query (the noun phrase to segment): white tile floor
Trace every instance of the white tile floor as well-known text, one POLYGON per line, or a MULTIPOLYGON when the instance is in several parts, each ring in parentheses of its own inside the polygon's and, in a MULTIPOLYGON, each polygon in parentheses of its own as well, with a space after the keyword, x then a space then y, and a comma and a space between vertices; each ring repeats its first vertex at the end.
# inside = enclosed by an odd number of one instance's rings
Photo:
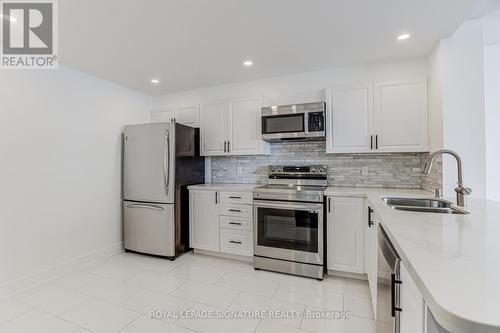
POLYGON ((297 333, 316 332, 367 333, 376 332, 368 286, 364 281, 329 276, 322 281, 263 271, 255 271, 250 263, 192 254, 185 255, 172 262, 167 260, 133 254, 124 253, 79 270, 0 302, 0 332, 39 333, 49 332, 140 333, 168 332, 187 333, 199 332, 278 333, 284 332, 297 333), (275 318, 262 319, 246 318, 207 319, 203 318, 173 318, 151 319, 149 315, 152 310, 177 312, 202 310, 261 311, 351 311, 351 319, 275 318))

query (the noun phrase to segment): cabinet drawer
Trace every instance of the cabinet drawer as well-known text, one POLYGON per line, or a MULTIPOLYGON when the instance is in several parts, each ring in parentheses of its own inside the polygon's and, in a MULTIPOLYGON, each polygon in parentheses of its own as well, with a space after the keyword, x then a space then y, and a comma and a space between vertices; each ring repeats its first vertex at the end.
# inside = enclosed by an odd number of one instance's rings
POLYGON ((222 204, 220 207, 220 215, 226 216, 241 217, 252 218, 252 212, 253 206, 249 205, 227 204, 222 204))
POLYGON ((252 228, 252 224, 253 222, 251 218, 232 217, 228 216, 220 216, 220 226, 221 228, 225 228, 239 230, 246 230, 250 231, 254 228, 252 228))
POLYGON ((253 240, 252 233, 248 231, 244 231, 228 229, 220 229, 220 251, 224 253, 240 255, 249 256, 253 256, 253 240))
POLYGON ((221 202, 224 203, 249 204, 253 204, 253 192, 221 192, 221 202))

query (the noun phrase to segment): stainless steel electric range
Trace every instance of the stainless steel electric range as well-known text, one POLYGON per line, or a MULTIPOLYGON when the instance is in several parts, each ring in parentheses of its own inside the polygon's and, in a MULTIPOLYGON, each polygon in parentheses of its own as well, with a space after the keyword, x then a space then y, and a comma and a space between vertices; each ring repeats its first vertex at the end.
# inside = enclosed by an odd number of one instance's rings
POLYGON ((324 271, 324 214, 323 193, 327 185, 327 169, 326 165, 292 166, 273 165, 268 168, 268 184, 254 189, 254 268, 293 274, 322 279, 324 271))

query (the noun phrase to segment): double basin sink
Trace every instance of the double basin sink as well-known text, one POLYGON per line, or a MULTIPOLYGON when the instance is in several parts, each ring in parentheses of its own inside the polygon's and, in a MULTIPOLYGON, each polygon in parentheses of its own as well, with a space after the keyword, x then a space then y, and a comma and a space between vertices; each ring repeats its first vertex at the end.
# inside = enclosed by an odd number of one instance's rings
POLYGON ((453 205, 453 203, 447 200, 439 198, 421 198, 399 197, 383 197, 382 199, 387 205, 396 210, 410 211, 417 212, 437 213, 448 214, 468 214, 468 212, 464 210, 453 205))

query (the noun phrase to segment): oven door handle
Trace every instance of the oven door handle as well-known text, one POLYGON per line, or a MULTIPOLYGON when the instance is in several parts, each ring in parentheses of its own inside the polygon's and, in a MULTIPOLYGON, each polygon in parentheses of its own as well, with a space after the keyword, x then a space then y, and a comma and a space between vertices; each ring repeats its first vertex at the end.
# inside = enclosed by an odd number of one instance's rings
POLYGON ((308 203, 302 204, 286 202, 278 201, 273 201, 272 203, 255 200, 254 202, 254 206, 256 209, 261 208, 267 208, 284 209, 282 210, 288 209, 288 210, 292 209, 304 211, 314 211, 314 212, 323 210, 323 204, 319 203, 308 203))

